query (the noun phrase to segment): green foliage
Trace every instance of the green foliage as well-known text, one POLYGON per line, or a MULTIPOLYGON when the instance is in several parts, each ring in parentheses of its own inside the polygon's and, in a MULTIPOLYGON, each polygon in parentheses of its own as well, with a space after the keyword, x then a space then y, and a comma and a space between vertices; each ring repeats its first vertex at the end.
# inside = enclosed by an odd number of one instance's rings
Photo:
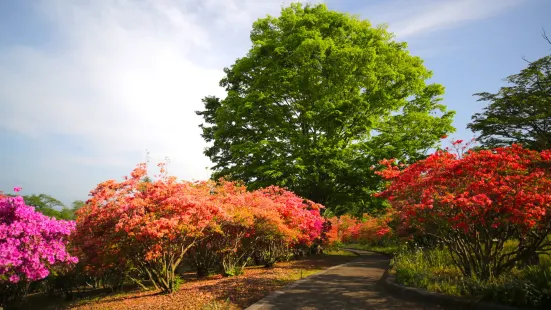
POLYGON ((273 267, 276 262, 289 261, 292 257, 292 250, 288 245, 282 244, 276 240, 268 240, 259 246, 261 254, 265 267, 273 267))
POLYGON ((203 306, 203 310, 228 310, 232 309, 232 304, 229 298, 223 302, 216 300, 214 300, 208 303, 203 306))
POLYGON ((47 194, 41 194, 37 195, 33 194, 34 195, 26 195, 22 197, 27 205, 35 207, 36 210, 44 214, 44 215, 56 217, 61 215, 59 211, 54 208, 57 207, 65 208, 64 204, 60 201, 47 194))
POLYGON ((328 10, 325 5, 303 5, 297 3, 282 9, 281 16, 261 18, 253 24, 251 35, 252 47, 247 55, 225 70, 226 76, 220 81, 228 96, 223 100, 210 96, 203 98, 204 110, 196 113, 204 118, 202 137, 212 145, 204 152, 215 164, 213 178, 224 177, 233 180, 243 180, 251 189, 274 185, 285 186, 300 195, 327 206, 338 213, 353 212, 361 214, 366 206, 372 209, 383 208, 383 203, 371 196, 380 187, 380 180, 369 168, 383 158, 398 158, 405 161, 419 159, 429 149, 437 146, 441 136, 454 130, 451 124, 454 112, 450 112, 440 103, 443 87, 438 84, 427 85, 425 81, 431 77, 431 72, 424 67, 422 59, 410 55, 405 44, 393 41, 393 35, 383 27, 372 27, 369 22, 346 14, 328 10))
POLYGON ((34 194, 32 195, 28 195, 22 196, 24 200, 27 205, 35 207, 36 210, 47 216, 53 217, 57 219, 66 220, 75 220, 75 211, 82 207, 85 203, 80 200, 74 201, 71 208, 67 208, 62 202, 51 196, 46 194, 34 194))
POLYGON ((421 288, 436 292, 452 295, 460 295, 483 301, 490 301, 519 306, 535 306, 545 308, 551 306, 551 261, 548 255, 541 255, 539 265, 516 268, 509 272, 503 274, 499 277, 485 281, 475 278, 463 277, 459 269, 455 265, 447 249, 437 249, 424 250, 417 248, 412 250, 405 247, 393 258, 392 267, 397 282, 408 286, 421 288))
POLYGON ((341 246, 341 248, 354 249, 361 250, 370 251, 392 255, 396 254, 401 248, 399 244, 394 242, 388 242, 381 245, 365 244, 345 244, 341 246))
POLYGON ((234 264, 228 264, 224 265, 224 275, 228 277, 238 276, 244 274, 244 272, 245 266, 236 263, 234 264))
POLYGON ((9 309, 13 306, 16 310, 17 305, 22 301, 23 297, 27 294, 29 287, 29 283, 25 281, 20 281, 14 284, 4 280, 7 279, 1 279, 5 281, 0 281, 0 304, 4 305, 5 309, 9 309))
POLYGON ((324 255, 333 256, 349 256, 353 257, 358 256, 352 252, 344 250, 334 250, 330 249, 326 251, 325 250, 324 255))
POLYGON ((505 80, 510 86, 503 87, 495 94, 486 92, 474 94, 480 97, 478 101, 489 102, 482 113, 473 114, 472 121, 467 127, 476 132, 481 132, 477 139, 484 147, 491 148, 508 145, 515 143, 524 145, 528 149, 543 150, 551 148, 551 54, 529 63, 528 67, 517 74, 509 76, 505 80))
POLYGON ((183 280, 179 275, 175 275, 174 280, 174 291, 180 290, 179 289, 184 282, 184 278, 183 280))
POLYGON ((72 207, 71 209, 73 213, 82 208, 86 203, 84 201, 80 200, 76 200, 72 202, 72 207))
POLYGON ((501 303, 519 306, 536 306, 547 310, 551 305, 551 270, 550 266, 530 266, 520 271, 516 270, 508 274, 488 282, 483 282, 476 279, 467 279, 463 285, 468 295, 484 300, 491 301, 496 301, 501 303))
POLYGON ((422 288, 441 293, 453 295, 460 295, 460 288, 459 284, 462 275, 459 269, 454 266, 452 258, 447 250, 437 249, 423 251, 420 247, 413 250, 402 248, 393 259, 392 263, 397 282, 409 286, 422 288))

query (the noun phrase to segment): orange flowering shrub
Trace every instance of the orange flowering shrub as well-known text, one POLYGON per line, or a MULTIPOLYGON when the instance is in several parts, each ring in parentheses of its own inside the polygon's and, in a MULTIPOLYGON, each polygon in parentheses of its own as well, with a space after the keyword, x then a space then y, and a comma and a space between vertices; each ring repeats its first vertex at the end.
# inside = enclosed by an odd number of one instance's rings
POLYGON ((153 181, 143 181, 146 174, 146 164, 141 164, 132 172, 131 177, 119 182, 112 180, 101 183, 91 193, 92 198, 87 201, 86 206, 77 212, 77 229, 73 240, 83 259, 92 268, 101 272, 112 267, 126 269, 129 265, 137 270, 142 276, 146 276, 158 288, 167 292, 173 291, 176 282, 175 271, 192 245, 203 236, 204 230, 208 227, 215 216, 221 213, 221 209, 209 200, 208 187, 202 183, 178 182, 176 178, 167 176, 162 165, 160 179, 153 181))
POLYGON ((340 217, 334 217, 330 218, 331 228, 327 234, 328 238, 328 244, 331 245, 341 243, 350 243, 373 244, 380 243, 385 238, 392 236, 392 230, 389 225, 392 217, 389 213, 379 217, 370 216, 369 214, 365 214, 360 218, 355 218, 349 215, 344 215, 340 217))
POLYGON ((311 244, 321 233, 323 220, 320 214, 321 205, 303 199, 284 189, 273 187, 250 192, 242 185, 225 181, 181 182, 167 175, 164 166, 160 164, 161 174, 154 181, 146 177, 146 164, 140 164, 122 183, 112 180, 101 183, 90 193, 91 197, 77 215, 77 227, 72 241, 89 273, 100 275, 115 270, 132 271, 140 278, 146 278, 164 292, 173 292, 177 283, 176 270, 183 262, 186 255, 190 256, 198 269, 209 269, 208 262, 221 263, 227 275, 237 274, 247 263, 255 250, 261 251, 267 259, 276 261, 279 257, 273 253, 285 251, 299 244, 311 244))

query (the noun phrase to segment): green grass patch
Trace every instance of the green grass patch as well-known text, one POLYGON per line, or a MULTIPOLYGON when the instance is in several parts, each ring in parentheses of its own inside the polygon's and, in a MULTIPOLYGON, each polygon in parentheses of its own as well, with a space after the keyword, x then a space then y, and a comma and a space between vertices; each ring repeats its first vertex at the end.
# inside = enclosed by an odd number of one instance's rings
POLYGON ((325 252, 326 255, 335 256, 358 256, 352 252, 344 250, 330 250, 325 252))
POLYGON ((385 245, 381 246, 377 245, 361 244, 345 244, 341 247, 344 248, 355 249, 360 250, 371 251, 388 254, 391 255, 397 253, 400 249, 400 245, 396 244, 385 245))
POLYGON ((551 309, 551 258, 547 255, 540 255, 540 265, 528 266, 524 267, 520 266, 497 278, 484 282, 476 279, 464 277, 458 268, 454 266, 450 253, 445 249, 434 249, 426 250, 416 249, 399 251, 394 257, 391 263, 392 268, 391 273, 395 275, 396 282, 407 286, 420 288, 435 292, 458 296, 463 296, 482 301, 488 301, 517 306, 526 306, 547 309, 551 309))
POLYGON ((321 268, 317 269, 304 269, 298 270, 280 277, 273 280, 274 284, 284 286, 299 280, 315 274, 320 272, 324 270, 324 268, 321 268))

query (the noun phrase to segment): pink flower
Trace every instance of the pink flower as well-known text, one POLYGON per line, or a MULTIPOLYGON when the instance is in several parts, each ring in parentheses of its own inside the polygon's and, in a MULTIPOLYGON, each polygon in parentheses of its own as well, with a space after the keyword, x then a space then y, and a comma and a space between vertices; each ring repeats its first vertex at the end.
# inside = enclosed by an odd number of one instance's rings
MULTIPOLYGON (((0 234, 0 278, 8 279, 11 283, 17 283, 22 275, 27 280, 39 280, 50 274, 48 269, 51 265, 59 263, 74 263, 77 259, 66 252, 67 238, 75 228, 75 222, 58 220, 46 216, 36 211, 33 207, 27 206, 21 196, 15 197, 0 197, 0 234)), ((15 192, 21 189, 15 187, 15 192)), ((5 280, 0 280, 1 284, 5 280)))
POLYGON ((19 276, 14 274, 13 276, 12 274, 9 278, 9 281, 13 283, 15 283, 19 282, 20 278, 19 276))
POLYGON ((14 192, 19 192, 23 189, 20 187, 14 187, 13 191, 14 189, 14 192))

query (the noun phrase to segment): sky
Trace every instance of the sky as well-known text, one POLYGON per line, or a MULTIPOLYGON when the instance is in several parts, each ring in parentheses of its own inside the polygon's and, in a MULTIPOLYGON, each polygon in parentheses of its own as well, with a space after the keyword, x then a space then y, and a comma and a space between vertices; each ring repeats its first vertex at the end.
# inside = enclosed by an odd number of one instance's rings
MULTIPOLYGON (((269 14, 276 16, 289 1, 255 0, 53 0, 38 1, 0 0, 0 162, 0 189, 9 194, 15 185, 23 187, 22 194, 46 193, 68 204, 77 199, 86 200, 89 192, 100 182, 111 179, 119 180, 145 159, 147 149, 152 165, 169 157, 168 173, 186 180, 201 180, 209 177, 210 160, 202 154, 206 145, 200 136, 201 118, 193 112, 202 109, 201 98, 208 95, 224 97, 225 93, 218 85, 224 69, 246 53, 250 47, 249 32, 254 21, 269 14)), ((432 81, 442 84, 447 88, 443 103, 457 112, 454 122, 457 131, 450 137, 467 140, 475 136, 466 126, 472 115, 484 107, 472 94, 479 92, 497 92, 506 76, 517 73, 527 65, 523 58, 534 60, 551 52, 551 48, 541 37, 543 27, 551 34, 551 0, 327 0, 326 4, 331 9, 358 15, 375 25, 386 24, 397 40, 407 42, 411 53, 421 57, 433 74, 432 81)))

